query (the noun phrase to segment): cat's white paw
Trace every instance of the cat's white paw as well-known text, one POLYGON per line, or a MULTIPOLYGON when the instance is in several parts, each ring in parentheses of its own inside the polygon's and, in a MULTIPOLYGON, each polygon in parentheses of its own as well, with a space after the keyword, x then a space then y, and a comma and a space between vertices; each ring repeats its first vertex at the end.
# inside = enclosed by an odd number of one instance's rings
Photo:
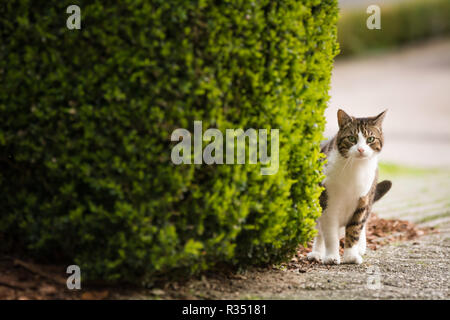
POLYGON ((349 251, 344 251, 343 262, 347 264, 360 264, 364 261, 363 260, 360 254, 353 251, 347 250, 349 251))
POLYGON ((325 257, 323 260, 323 264, 331 265, 336 264, 334 265, 339 265, 340 263, 340 258, 339 254, 330 254, 326 256, 325 257))
POLYGON ((313 252, 315 251, 308 253, 307 258, 310 261, 315 261, 320 262, 322 259, 322 254, 319 252, 313 252))

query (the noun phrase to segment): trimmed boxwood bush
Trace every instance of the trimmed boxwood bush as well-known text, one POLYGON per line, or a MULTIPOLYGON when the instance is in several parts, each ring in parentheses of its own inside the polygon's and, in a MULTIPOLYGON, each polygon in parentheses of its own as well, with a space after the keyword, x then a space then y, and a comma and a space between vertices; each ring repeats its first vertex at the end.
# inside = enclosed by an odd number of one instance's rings
POLYGON ((42 261, 80 265, 84 279, 135 281, 170 274, 191 274, 224 263, 241 266, 281 261, 314 235, 314 221, 320 213, 318 184, 322 178, 319 147, 322 134, 332 60, 337 53, 336 38, 337 1, 243 1, 174 1, 160 0, 106 1, 21 1, 5 1, 0 8, 0 166, 0 239, 3 252, 26 254, 42 261), (277 175, 260 175, 261 165, 174 165, 171 161, 171 133, 178 127, 192 131, 194 120, 203 120, 203 129, 280 129, 280 166, 277 175), (68 30, 66 7, 75 3, 81 7, 81 30, 68 30))

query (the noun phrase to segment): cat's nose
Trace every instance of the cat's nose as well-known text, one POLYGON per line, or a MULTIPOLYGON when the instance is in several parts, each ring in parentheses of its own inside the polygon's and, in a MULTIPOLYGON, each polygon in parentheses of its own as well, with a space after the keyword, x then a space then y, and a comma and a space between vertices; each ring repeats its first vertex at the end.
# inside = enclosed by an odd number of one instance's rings
POLYGON ((364 153, 364 149, 361 147, 357 148, 357 149, 362 155, 364 153))

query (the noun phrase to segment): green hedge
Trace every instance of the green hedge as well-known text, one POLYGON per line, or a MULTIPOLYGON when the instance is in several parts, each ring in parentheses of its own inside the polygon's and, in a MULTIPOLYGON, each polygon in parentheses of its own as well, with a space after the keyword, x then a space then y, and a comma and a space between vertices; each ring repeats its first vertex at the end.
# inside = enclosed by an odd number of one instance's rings
POLYGON ((119 3, 112 1, 21 1, 3 2, 0 14, 0 164, 2 168, 0 179, 0 239, 3 252, 27 254, 46 262, 80 264, 84 279, 98 279, 135 281, 170 274, 192 274, 221 263, 244 266, 284 260, 298 244, 312 238, 315 219, 320 213, 318 199, 321 176, 319 145, 322 134, 332 60, 337 52, 336 40, 337 1, 247 1, 243 0, 211 1, 130 0, 119 3), (177 128, 193 129, 194 120, 203 120, 203 128, 233 128, 280 128, 280 169, 276 175, 260 175, 260 165, 174 165, 171 161, 171 133, 177 128), (67 30, 66 6, 77 3, 81 9, 81 30, 67 30))
POLYGON ((422 40, 440 36, 443 37, 450 35, 450 1, 446 0, 428 0, 426 1, 419 0, 415 1, 403 1, 393 4, 380 5, 381 13, 381 30, 369 30, 366 26, 366 21, 369 16, 366 12, 366 8, 343 10, 338 21, 338 41, 340 45, 340 56, 348 56, 362 53, 372 50, 380 50, 395 47, 422 40))

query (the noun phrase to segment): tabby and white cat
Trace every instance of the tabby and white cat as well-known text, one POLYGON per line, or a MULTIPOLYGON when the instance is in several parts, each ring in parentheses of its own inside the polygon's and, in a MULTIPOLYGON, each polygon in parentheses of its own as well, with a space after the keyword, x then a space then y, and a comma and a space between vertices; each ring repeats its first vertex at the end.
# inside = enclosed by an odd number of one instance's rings
POLYGON ((345 234, 345 245, 343 259, 344 263, 362 264, 362 256, 366 250, 366 230, 365 225, 370 213, 373 202, 382 197, 391 187, 391 181, 383 181, 377 185, 378 167, 378 156, 383 146, 382 123, 386 110, 375 117, 357 118, 347 115, 342 109, 337 112, 339 129, 338 133, 322 147, 321 151, 327 156, 327 162, 324 167, 324 173, 326 177, 322 183, 325 189, 321 195, 320 200, 323 212, 317 222, 318 234, 314 240, 312 252, 308 254, 308 259, 319 261, 325 264, 340 264, 339 245, 339 238, 345 234))

